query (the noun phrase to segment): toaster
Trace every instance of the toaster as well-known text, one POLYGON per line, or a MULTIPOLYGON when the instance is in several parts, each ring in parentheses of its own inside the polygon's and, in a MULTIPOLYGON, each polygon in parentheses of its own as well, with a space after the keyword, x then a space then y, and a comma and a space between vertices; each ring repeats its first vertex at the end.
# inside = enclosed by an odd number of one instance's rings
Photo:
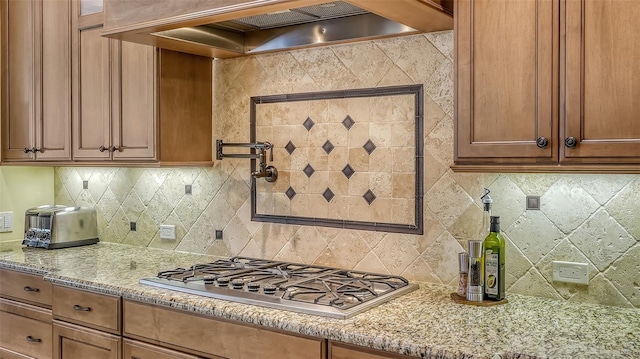
POLYGON ((23 245, 51 249, 63 248, 92 244, 98 243, 97 217, 95 209, 83 207, 72 207, 57 205, 46 205, 32 208, 25 211, 25 228, 23 245))

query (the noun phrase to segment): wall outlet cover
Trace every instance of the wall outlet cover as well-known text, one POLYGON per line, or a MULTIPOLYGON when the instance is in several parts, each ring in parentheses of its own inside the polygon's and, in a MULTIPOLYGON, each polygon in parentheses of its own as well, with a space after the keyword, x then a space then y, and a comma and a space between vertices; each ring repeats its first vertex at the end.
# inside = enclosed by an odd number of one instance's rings
POLYGON ((13 230, 13 212, 0 212, 0 232, 12 232, 13 230))
POLYGON ((175 240, 176 236, 175 225, 160 225, 160 238, 162 239, 175 240))
POLYGON ((586 263, 571 262, 557 261, 552 261, 553 273, 553 282, 562 282, 588 285, 589 281, 589 265, 586 263))

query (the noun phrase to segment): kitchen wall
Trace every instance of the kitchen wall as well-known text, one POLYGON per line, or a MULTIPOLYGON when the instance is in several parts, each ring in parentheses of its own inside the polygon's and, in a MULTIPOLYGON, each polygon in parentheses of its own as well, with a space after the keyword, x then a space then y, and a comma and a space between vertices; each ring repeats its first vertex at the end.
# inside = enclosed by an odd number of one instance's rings
MULTIPOLYGON (((477 239, 482 214, 478 198, 484 186, 490 188, 494 201, 494 215, 500 215, 508 249, 507 258, 508 292, 579 302, 597 303, 627 307, 640 307, 640 204, 640 175, 484 174, 453 173, 449 168, 453 160, 453 94, 452 31, 320 48, 214 61, 214 137, 229 142, 249 142, 249 96, 415 84, 424 84, 424 235, 415 235, 254 222, 250 220, 250 169, 248 160, 225 159, 208 168, 152 169, 120 168, 55 168, 55 203, 97 206, 101 241, 217 255, 242 255, 335 266, 402 275, 412 280, 450 284, 457 284, 457 255, 471 238, 477 239), (590 286, 554 284, 551 279, 552 260, 587 262, 590 268, 590 286), (177 225, 177 241, 159 239, 158 227, 160 223, 177 225), (525 210, 525 195, 541 195, 541 210, 525 210), (223 230, 223 240, 214 240, 215 229, 223 230), (129 231, 130 221, 137 222, 137 232, 129 231), (184 185, 192 185, 193 194, 185 194, 184 185), (89 180, 89 189, 82 190, 82 180, 89 180)), ((280 143, 275 156, 285 156, 280 143)), ((375 129, 369 128, 370 136, 379 136, 375 129)))
POLYGON ((22 239, 24 234, 24 214, 26 209, 40 205, 53 203, 54 197, 54 172, 53 168, 45 167, 20 167, 4 166, 0 168, 0 212, 12 211, 14 215, 13 232, 8 232, 0 233, 0 242, 10 240, 22 239))

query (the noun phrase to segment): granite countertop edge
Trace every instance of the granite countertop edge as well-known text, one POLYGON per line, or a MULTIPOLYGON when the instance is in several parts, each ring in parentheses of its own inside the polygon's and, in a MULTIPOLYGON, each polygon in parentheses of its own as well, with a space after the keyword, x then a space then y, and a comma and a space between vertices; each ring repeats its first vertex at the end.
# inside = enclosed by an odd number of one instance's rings
POLYGON ((77 288, 212 317, 240 322, 309 336, 318 337, 419 358, 476 359, 484 358, 519 359, 569 358, 594 357, 623 358, 640 357, 640 315, 638 310, 594 305, 581 305, 555 300, 509 294, 510 303, 503 306, 480 308, 452 303, 448 296, 454 288, 437 284, 419 283, 419 289, 351 318, 342 320, 297 313, 199 296, 138 284, 139 279, 153 275, 159 270, 174 268, 181 263, 214 259, 216 257, 111 244, 104 244, 53 251, 23 250, 24 257, 14 244, 10 255, 1 250, 6 244, 0 242, 0 267, 40 275, 54 284, 77 288), (541 324, 548 320, 555 320, 552 325, 563 332, 543 331, 541 324), (586 327, 584 333, 575 334, 572 329, 586 327), (572 323, 579 319, 585 320, 574 328, 572 323), (595 338, 600 341, 590 345, 595 338))

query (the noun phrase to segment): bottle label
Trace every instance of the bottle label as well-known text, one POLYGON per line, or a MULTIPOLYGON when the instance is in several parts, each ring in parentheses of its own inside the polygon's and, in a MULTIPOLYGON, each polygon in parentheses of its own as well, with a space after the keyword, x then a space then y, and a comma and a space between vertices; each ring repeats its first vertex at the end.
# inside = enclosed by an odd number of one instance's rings
POLYGON ((489 249, 485 254, 485 293, 488 294, 498 296, 499 268, 499 256, 497 253, 493 253, 489 249))

